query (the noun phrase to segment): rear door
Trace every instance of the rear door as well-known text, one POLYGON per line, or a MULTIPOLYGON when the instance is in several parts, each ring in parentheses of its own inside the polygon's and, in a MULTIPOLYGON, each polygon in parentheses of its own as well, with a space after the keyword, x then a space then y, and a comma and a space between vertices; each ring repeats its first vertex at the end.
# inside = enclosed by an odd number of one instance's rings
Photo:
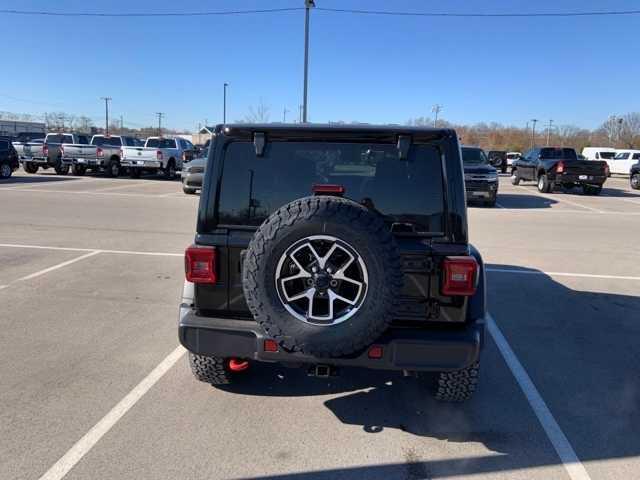
MULTIPOLYGON (((445 225, 442 159, 437 148, 430 145, 415 145, 411 148, 409 160, 399 160, 396 144, 354 144, 323 142, 271 142, 262 157, 256 157, 254 144, 247 142, 234 142, 225 147, 226 155, 222 163, 222 177, 218 193, 218 231, 227 231, 227 245, 223 276, 228 286, 226 309, 233 315, 250 318, 244 297, 242 282, 242 264, 246 249, 258 226, 272 213, 293 200, 311 195, 315 184, 341 185, 345 191, 345 197, 380 212, 396 238, 400 250, 405 283, 397 316, 401 321, 418 322, 439 318, 454 321, 464 321, 465 310, 451 300, 440 296, 440 274, 438 263, 441 259, 432 249, 432 239, 444 237, 445 225)), ((196 301, 199 308, 215 309, 220 307, 218 286, 196 286, 196 301)))

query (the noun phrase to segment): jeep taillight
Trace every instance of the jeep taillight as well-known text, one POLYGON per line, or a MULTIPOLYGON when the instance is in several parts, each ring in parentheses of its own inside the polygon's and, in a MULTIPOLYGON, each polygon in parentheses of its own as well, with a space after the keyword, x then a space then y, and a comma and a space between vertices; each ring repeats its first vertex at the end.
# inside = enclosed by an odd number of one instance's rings
POLYGON ((104 152, 102 148, 98 147, 96 150, 96 153, 97 157, 102 157, 104 156, 104 152))
POLYGON ((467 256, 456 256, 452 257, 446 257, 443 262, 443 270, 444 278, 442 288, 442 294, 446 296, 471 296, 475 293, 477 285, 478 264, 475 258, 467 256))
POLYGON ((215 247, 190 245, 185 252, 185 268, 186 280, 193 283, 215 284, 217 280, 216 269, 216 263, 217 253, 215 247))
POLYGON ((329 195, 342 196, 345 194, 346 190, 343 185, 333 184, 314 184, 312 187, 312 192, 316 195, 329 195))
POLYGON ((158 150, 156 154, 157 160, 160 161, 163 159, 163 152, 159 150, 158 150))
POLYGON ((563 173, 565 170, 565 165, 563 161, 558 162, 558 163, 556 167, 556 173, 563 173))

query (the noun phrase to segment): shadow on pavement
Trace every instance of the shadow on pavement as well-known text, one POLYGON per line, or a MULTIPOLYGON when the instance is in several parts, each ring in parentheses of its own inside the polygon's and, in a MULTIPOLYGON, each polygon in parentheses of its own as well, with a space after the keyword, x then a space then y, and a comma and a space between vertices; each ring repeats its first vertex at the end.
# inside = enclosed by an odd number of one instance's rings
POLYGON ((7 179, 0 180, 0 184, 4 185, 11 184, 15 185, 28 184, 34 184, 51 183, 68 181, 77 180, 77 177, 69 177, 58 175, 54 173, 53 175, 41 175, 19 176, 14 175, 7 179))
POLYGON ((556 200, 549 199, 538 195, 520 194, 498 193, 497 203, 506 209, 532 209, 551 208, 551 206, 558 203, 556 200))
MULTIPOLYGON (((640 327, 640 282, 631 280, 614 280, 568 278, 562 283, 538 270, 508 265, 489 264, 488 269, 513 270, 517 273, 488 272, 489 302, 491 312, 580 458, 584 462, 600 460, 639 457, 640 451, 640 327), (628 291, 636 291, 639 295, 627 295, 590 290, 618 285, 628 291), (583 290, 568 287, 565 283, 584 286, 583 290)), ((636 462, 635 471, 640 467, 636 462)))

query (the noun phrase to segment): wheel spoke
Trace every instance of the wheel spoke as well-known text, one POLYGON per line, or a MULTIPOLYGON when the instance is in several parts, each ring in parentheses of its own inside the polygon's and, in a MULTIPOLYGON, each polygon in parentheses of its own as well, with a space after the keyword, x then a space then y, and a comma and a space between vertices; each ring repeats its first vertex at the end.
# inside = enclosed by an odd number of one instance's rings
POLYGON ((351 300, 344 297, 334 292, 333 290, 329 289, 328 293, 330 301, 330 309, 332 312, 333 308, 333 304, 335 300, 339 300, 344 302, 350 305, 354 305, 356 302, 356 300, 351 300))
POLYGON ((315 294, 316 290, 314 287, 312 287, 300 293, 290 297, 286 292, 287 291, 284 292, 286 297, 288 301, 295 301, 299 300, 303 298, 308 298, 310 305, 313 301, 313 298, 315 294))
POLYGON ((319 264, 320 268, 325 268, 327 262, 331 256, 335 251, 337 249, 337 245, 338 244, 334 243, 329 250, 323 257, 319 259, 319 264))

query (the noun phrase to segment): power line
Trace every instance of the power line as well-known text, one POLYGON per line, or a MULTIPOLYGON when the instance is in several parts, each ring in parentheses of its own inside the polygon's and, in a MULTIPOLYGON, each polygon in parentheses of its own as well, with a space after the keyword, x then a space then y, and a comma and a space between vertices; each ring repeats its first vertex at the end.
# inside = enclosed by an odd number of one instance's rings
MULTIPOLYGON (((424 12, 392 11, 328 8, 318 7, 317 10, 332 13, 420 17, 474 17, 478 18, 547 17, 571 17, 604 16, 636 15, 640 14, 640 10, 579 11, 559 12, 502 13, 498 12, 490 13, 424 12)), ((35 11, 8 9, 0 9, 0 14, 69 17, 189 17, 222 16, 278 13, 304 10, 306 7, 289 7, 282 8, 243 10, 213 11, 185 12, 133 12, 121 13, 99 12, 71 12, 35 11)))
POLYGON ((303 10, 305 7, 291 7, 287 8, 260 9, 248 10, 218 11, 186 12, 165 12, 155 13, 149 12, 131 13, 87 12, 65 12, 43 11, 33 11, 6 9, 0 9, 0 14, 25 15, 72 17, 182 17, 239 15, 251 14, 276 13, 303 10))
POLYGON ((640 14, 640 10, 593 11, 555 12, 540 12, 518 13, 466 13, 444 12, 417 12, 395 11, 380 11, 368 10, 346 9, 328 8, 318 7, 317 10, 332 13, 341 13, 375 15, 404 16, 433 17, 477 17, 481 18, 502 17, 569 17, 592 16, 631 15, 636 15, 640 14))

